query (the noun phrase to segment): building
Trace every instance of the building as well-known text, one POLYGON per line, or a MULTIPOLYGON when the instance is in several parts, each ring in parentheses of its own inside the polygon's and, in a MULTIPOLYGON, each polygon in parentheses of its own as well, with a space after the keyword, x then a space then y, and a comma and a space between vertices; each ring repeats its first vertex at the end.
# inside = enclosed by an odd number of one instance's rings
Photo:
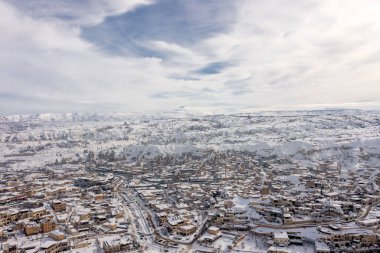
POLYGON ((40 218, 41 217, 46 214, 46 209, 42 207, 38 208, 31 209, 28 213, 28 217, 34 219, 40 218))
POLYGON ((61 212, 66 210, 66 204, 58 200, 54 200, 51 205, 55 212, 61 212))
POLYGON ((293 219, 291 214, 289 213, 285 213, 283 219, 283 221, 284 225, 288 225, 293 223, 293 219))
POLYGON ((42 244, 40 250, 41 252, 50 253, 56 253, 70 250, 70 246, 66 239, 62 241, 58 242, 52 241, 47 241, 42 244))
POLYGON ((160 212, 155 214, 157 215, 157 216, 159 220, 159 224, 161 225, 165 223, 166 221, 167 223, 167 213, 165 212, 160 212))
POLYGON ((379 225, 380 223, 380 219, 374 218, 373 219, 369 219, 361 220, 356 222, 357 224, 362 226, 371 227, 377 225, 379 225))
POLYGON ((38 234, 40 231, 40 226, 35 222, 29 222, 25 224, 24 225, 24 231, 27 236, 38 234))
POLYGON ((290 249, 282 247, 272 246, 268 249, 268 253, 292 253, 292 251, 290 249))
POLYGON ((209 234, 216 235, 220 233, 220 229, 218 227, 212 226, 208 228, 207 231, 209 234))
POLYGON ((46 233, 52 231, 56 229, 56 225, 53 220, 47 219, 45 219, 41 221, 41 229, 42 233, 46 233))
POLYGON ((50 232, 49 235, 51 238, 57 241, 61 241, 61 240, 65 239, 65 237, 64 233, 59 231, 60 230, 54 230, 50 232))
POLYGON ((192 225, 184 225, 182 226, 178 226, 176 230, 177 233, 182 235, 187 236, 193 234, 196 230, 197 229, 196 226, 192 225))
POLYGON ((326 243, 318 241, 316 241, 315 244, 315 252, 318 253, 329 253, 330 251, 330 249, 326 243))
POLYGON ((280 246, 285 245, 289 245, 289 238, 287 232, 275 232, 277 233, 273 233, 273 239, 274 243, 280 246))
POLYGON ((121 241, 120 239, 112 238, 111 239, 107 239, 103 240, 103 249, 105 253, 112 253, 121 251, 121 241))
POLYGON ((12 244, 4 243, 2 246, 0 243, 0 251, 1 249, 3 253, 16 253, 17 251, 17 244, 12 244))

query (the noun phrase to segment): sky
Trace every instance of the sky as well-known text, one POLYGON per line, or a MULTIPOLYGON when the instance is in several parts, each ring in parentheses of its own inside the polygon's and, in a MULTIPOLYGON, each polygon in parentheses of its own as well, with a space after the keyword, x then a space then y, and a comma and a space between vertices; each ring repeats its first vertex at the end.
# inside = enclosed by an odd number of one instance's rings
POLYGON ((0 115, 57 112, 146 112, 169 111, 184 107, 193 110, 212 112, 341 108, 380 109, 380 1, 368 0, 207 0, 0 0, 0 115))

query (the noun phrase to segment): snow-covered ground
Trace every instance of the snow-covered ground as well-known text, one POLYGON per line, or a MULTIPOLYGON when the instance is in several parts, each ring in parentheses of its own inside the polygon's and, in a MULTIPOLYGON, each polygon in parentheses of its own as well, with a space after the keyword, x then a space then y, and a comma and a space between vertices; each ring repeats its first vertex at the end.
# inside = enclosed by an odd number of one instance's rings
MULTIPOLYGON (((0 157, 15 169, 41 166, 47 163, 59 162, 64 158, 74 161, 87 158, 85 151, 93 151, 96 156, 100 153, 124 159, 128 162, 145 159, 151 159, 159 155, 201 154, 205 150, 213 150, 220 153, 229 150, 253 153, 260 157, 278 156, 305 167, 312 166, 321 161, 335 160, 339 162, 343 171, 361 171, 363 167, 378 167, 380 156, 380 112, 336 110, 331 111, 268 112, 264 113, 226 115, 199 115, 183 114, 147 115, 143 116, 122 114, 47 114, 0 117, 0 157)), ((291 178, 292 183, 297 178, 291 178)))
MULTIPOLYGON (((35 169, 54 164, 60 164, 60 169, 87 161, 93 161, 96 157, 109 162, 120 161, 124 164, 148 163, 158 158, 176 157, 165 165, 174 165, 189 156, 196 157, 201 161, 214 159, 229 152, 250 153, 258 160, 276 159, 284 162, 270 164, 274 169, 281 170, 300 169, 304 171, 322 164, 342 169, 341 177, 348 177, 351 171, 360 176, 367 175, 374 188, 380 162, 380 112, 335 110, 330 111, 266 112, 261 113, 224 115, 196 115, 188 113, 181 113, 157 115, 99 114, 56 114, 22 115, 0 117, 0 168, 19 170, 35 169)), ((259 199, 252 195, 245 197, 235 194, 232 200, 235 208, 247 210, 247 215, 251 220, 268 225, 269 223, 253 208, 247 207, 253 203, 264 206, 270 202, 269 198, 259 199)), ((262 238, 248 234, 234 249, 251 252, 265 252, 268 248, 267 238, 262 238)), ((273 180, 281 182, 306 195, 305 185, 301 181, 298 172, 290 175, 273 176, 273 180)), ((312 241, 318 239, 318 231, 313 228, 286 229, 312 241)), ((225 251, 235 237, 223 232, 223 236, 216 240, 214 247, 225 251)), ((294 252, 314 252, 314 244, 306 244, 299 246, 290 246, 294 252)), ((380 207, 374 207, 368 215, 368 219, 380 219, 380 207)), ((258 185, 265 181, 267 173, 263 169, 258 185)), ((309 220, 308 215, 294 216, 294 220, 309 220)), ((129 183, 143 185, 140 178, 135 178, 129 183)), ((261 232, 276 232, 275 228, 263 228, 261 232)), ((145 252, 158 252, 153 244, 145 252)), ((96 243, 92 242, 90 250, 96 250, 96 243)), ((229 193, 229 186, 224 186, 225 193, 229 193)), ((352 223, 350 228, 356 228, 358 224, 352 223)), ((22 243, 23 237, 15 238, 22 243)), ((83 168, 78 164, 78 170, 83 168)))

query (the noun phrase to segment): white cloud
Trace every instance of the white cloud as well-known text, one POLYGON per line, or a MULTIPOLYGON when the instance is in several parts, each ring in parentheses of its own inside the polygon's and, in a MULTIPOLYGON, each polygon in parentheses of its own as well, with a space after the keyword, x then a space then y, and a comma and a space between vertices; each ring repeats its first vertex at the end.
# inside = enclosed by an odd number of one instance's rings
POLYGON ((280 1, 244 1, 237 16, 236 21, 230 31, 216 35, 204 40, 190 48, 196 55, 200 55, 207 62, 232 62, 231 67, 226 68, 218 74, 202 76, 202 82, 219 90, 220 100, 242 105, 253 105, 265 107, 276 105, 335 104, 356 103, 357 101, 376 100, 380 97, 380 72, 376 70, 380 67, 380 53, 377 46, 380 42, 380 22, 378 15, 380 8, 380 2, 370 1, 291 1, 284 0, 280 1), (243 92, 236 92, 239 88, 243 92))
POLYGON ((119 15, 129 11, 131 11, 140 6, 152 4, 154 0, 78 0, 35 0, 31 1, 17 0, 8 0, 7 2, 15 6, 24 13, 35 18, 56 22, 63 22, 67 24, 78 26, 93 26, 103 22, 106 17, 111 16, 119 15))
POLYGON ((374 106, 379 104, 380 58, 380 21, 378 17, 380 2, 368 0, 360 1, 295 1, 291 0, 265 1, 237 1, 241 6, 228 30, 211 36, 189 46, 179 45, 171 41, 155 40, 138 41, 139 45, 164 54, 163 59, 132 56, 114 56, 103 52, 92 43, 80 37, 81 27, 99 24, 107 17, 130 11, 140 5, 151 4, 149 0, 133 1, 100 0, 96 1, 51 1, 47 0, 27 1, 26 6, 21 6, 19 1, 15 0, 12 5, 0 1, 0 27, 3 32, 0 38, 0 102, 1 112, 47 111, 110 110, 136 111, 172 109, 181 105, 196 107, 208 107, 216 105, 242 107, 283 108, 314 108, 326 106, 345 105, 353 107, 360 104, 374 106), (226 63, 219 73, 207 74, 198 71, 214 63, 226 63))
POLYGON ((102 110, 105 106, 109 110, 128 110, 153 109, 155 105, 148 101, 148 94, 160 91, 161 84, 164 88, 167 80, 164 79, 166 71, 160 64, 161 60, 156 58, 139 58, 110 56, 101 52, 93 45, 80 38, 78 30, 70 26, 34 19, 24 15, 7 4, 0 2, 0 13, 5 15, 1 15, 1 27, 4 32, 0 38, 0 53, 2 60, 0 64, 0 102, 3 113, 12 112, 20 112, 24 110, 41 110, 63 111, 78 110, 78 104, 84 110, 102 110), (90 106, 79 101, 94 101, 97 105, 90 106), (7 25, 12 28, 5 29, 7 25))

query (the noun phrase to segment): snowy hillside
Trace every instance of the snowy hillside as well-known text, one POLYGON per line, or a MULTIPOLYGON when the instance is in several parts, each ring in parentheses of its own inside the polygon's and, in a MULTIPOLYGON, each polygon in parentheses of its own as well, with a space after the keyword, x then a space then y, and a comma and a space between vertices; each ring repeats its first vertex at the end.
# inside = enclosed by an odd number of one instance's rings
POLYGON ((117 113, 105 114, 78 114, 74 113, 7 116, 0 119, 0 156, 6 165, 21 169, 25 166, 41 166, 57 161, 79 162, 88 159, 88 151, 93 152, 95 156, 109 157, 110 160, 123 160, 128 163, 154 159, 167 156, 196 156, 201 157, 213 153, 220 154, 230 151, 249 153, 258 158, 277 158, 286 159, 290 163, 308 167, 321 162, 339 162, 343 170, 359 170, 366 167, 377 167, 380 163, 380 114, 376 112, 344 110, 326 111, 268 112, 227 115, 200 115, 183 110, 159 115, 132 115, 117 113), (11 162, 16 156, 20 162, 11 162))

